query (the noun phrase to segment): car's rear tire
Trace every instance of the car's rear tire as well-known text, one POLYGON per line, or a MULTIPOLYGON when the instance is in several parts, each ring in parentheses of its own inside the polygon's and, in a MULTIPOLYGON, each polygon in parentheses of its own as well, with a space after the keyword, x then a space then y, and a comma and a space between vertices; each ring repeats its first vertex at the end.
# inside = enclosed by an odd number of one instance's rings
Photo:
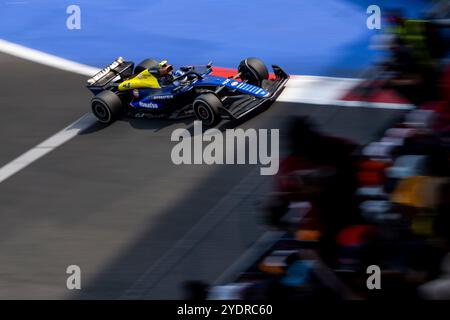
POLYGON ((146 69, 154 68, 158 66, 159 62, 157 60, 153 59, 146 59, 142 61, 135 67, 135 74, 137 74, 145 70, 146 69))
POLYGON ((91 105, 92 111, 96 118, 101 122, 106 124, 110 124, 119 118, 122 113, 123 109, 123 105, 121 99, 114 93, 110 91, 103 91, 91 99, 91 105))
POLYGON ((222 103, 220 99, 213 93, 204 93, 198 96, 194 101, 193 106, 193 110, 198 120, 202 121, 202 125, 203 124, 210 127, 217 125, 221 121, 220 108, 222 107, 222 103))
POLYGON ((241 61, 237 70, 241 73, 240 78, 247 81, 247 83, 258 86, 262 85, 263 80, 267 80, 269 78, 269 74, 268 70, 266 66, 260 59, 256 58, 248 58, 241 61))

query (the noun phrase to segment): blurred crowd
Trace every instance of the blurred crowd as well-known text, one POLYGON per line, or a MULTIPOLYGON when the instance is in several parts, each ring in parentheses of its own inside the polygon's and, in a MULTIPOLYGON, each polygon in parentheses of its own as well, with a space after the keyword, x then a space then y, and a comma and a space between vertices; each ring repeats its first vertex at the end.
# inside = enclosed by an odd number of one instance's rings
MULTIPOLYGON (((450 43, 450 12, 450 6, 448 0, 438 2, 425 15, 423 19, 406 19, 400 10, 391 10, 384 13, 384 33, 378 37, 378 44, 372 47, 384 50, 383 59, 367 70, 364 76, 366 80, 360 88, 362 96, 370 99, 371 95, 382 90, 391 89, 414 105, 419 106, 436 102, 448 101, 449 75, 448 55, 450 43)), ((439 108, 437 105, 432 107, 439 108)))
POLYGON ((246 270, 232 283, 207 288, 199 286, 195 287, 206 299, 277 299, 298 300, 321 299, 450 299, 450 65, 448 61, 449 44, 448 36, 449 1, 438 2, 423 19, 408 20, 394 10, 387 15, 387 58, 377 65, 374 71, 361 88, 366 96, 377 90, 391 89, 407 99, 415 108, 405 114, 402 120, 386 130, 380 139, 361 147, 349 141, 322 133, 308 117, 300 117, 292 120, 288 136, 290 153, 281 163, 279 172, 275 179, 275 189, 264 209, 266 223, 273 229, 282 231, 283 236, 276 241, 246 270), (369 290, 367 268, 372 265, 378 266, 381 273, 381 290, 369 290))

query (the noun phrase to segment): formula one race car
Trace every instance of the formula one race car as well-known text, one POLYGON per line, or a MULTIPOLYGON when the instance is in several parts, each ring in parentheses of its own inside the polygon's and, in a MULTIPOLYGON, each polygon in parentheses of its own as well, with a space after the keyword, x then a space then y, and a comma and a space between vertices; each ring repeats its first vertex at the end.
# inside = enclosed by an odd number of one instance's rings
POLYGON ((161 62, 151 59, 146 59, 135 67, 133 62, 126 61, 120 57, 87 81, 87 87, 95 95, 91 101, 92 111, 99 121, 108 124, 113 122, 123 115, 139 118, 170 118, 175 119, 195 116, 207 126, 214 126, 223 119, 238 119, 256 109, 269 106, 282 91, 289 77, 280 67, 272 65, 274 76, 269 78, 269 73, 263 62, 255 58, 247 58, 240 63, 237 73, 232 77, 227 78, 212 75, 212 62, 205 66, 187 66, 173 72, 172 67, 165 61, 161 62), (153 70, 165 70, 163 76, 153 70))

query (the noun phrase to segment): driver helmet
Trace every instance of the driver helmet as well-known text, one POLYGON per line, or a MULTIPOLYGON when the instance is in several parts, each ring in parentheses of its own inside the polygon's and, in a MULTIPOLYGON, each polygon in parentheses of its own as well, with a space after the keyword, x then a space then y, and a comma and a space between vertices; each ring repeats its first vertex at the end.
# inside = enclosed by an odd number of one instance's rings
POLYGON ((159 66, 159 72, 161 76, 165 76, 171 74, 172 70, 173 72, 173 67, 170 63, 169 65, 167 60, 164 60, 160 62, 158 66, 159 66))

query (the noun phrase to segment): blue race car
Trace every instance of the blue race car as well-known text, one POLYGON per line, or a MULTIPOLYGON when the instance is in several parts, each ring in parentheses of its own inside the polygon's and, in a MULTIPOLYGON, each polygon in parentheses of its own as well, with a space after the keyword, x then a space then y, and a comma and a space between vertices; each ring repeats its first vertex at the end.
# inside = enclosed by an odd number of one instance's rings
POLYGON ((227 78, 212 75, 212 63, 202 66, 185 66, 174 72, 172 66, 165 61, 159 62, 153 59, 146 59, 135 67, 133 62, 118 58, 87 81, 87 87, 94 95, 91 101, 92 111, 99 121, 108 124, 113 122, 124 115, 139 118, 179 118, 196 116, 204 125, 213 126, 219 123, 223 119, 240 119, 254 110, 270 106, 283 89, 290 76, 279 67, 273 64, 272 68, 275 76, 269 79, 269 73, 264 63, 256 58, 249 58, 242 60, 235 75, 227 78))

